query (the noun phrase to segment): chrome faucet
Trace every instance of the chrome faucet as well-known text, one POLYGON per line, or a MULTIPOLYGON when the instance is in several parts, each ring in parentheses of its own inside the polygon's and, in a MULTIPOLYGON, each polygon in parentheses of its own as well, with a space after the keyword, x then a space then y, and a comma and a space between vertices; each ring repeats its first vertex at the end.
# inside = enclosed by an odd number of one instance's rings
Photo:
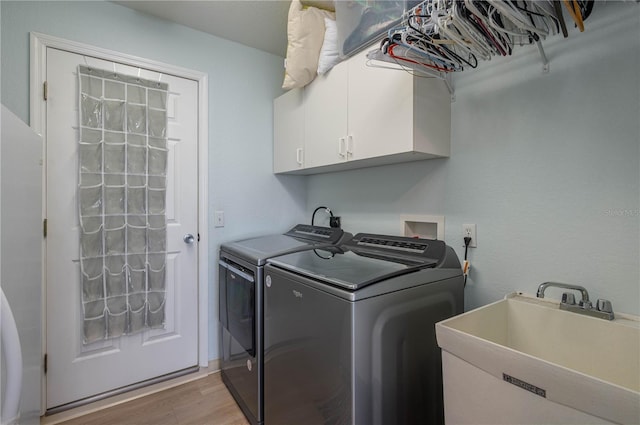
POLYGON ((584 287, 577 285, 571 285, 562 283, 554 282, 546 282, 539 285, 537 292, 537 298, 544 298, 544 294, 545 290, 549 287, 556 287, 560 288, 573 290, 581 292, 582 300, 584 302, 589 302, 589 296, 588 291, 584 287))
POLYGON ((594 308, 589 298, 588 291, 584 287, 577 285, 571 285, 555 282, 546 282, 539 285, 537 292, 537 298, 544 298, 545 290, 549 287, 556 287, 581 292, 581 300, 576 305, 574 294, 565 292, 563 293, 560 305, 560 309, 610 320, 614 319, 613 309, 610 301, 603 299, 598 299, 594 308))

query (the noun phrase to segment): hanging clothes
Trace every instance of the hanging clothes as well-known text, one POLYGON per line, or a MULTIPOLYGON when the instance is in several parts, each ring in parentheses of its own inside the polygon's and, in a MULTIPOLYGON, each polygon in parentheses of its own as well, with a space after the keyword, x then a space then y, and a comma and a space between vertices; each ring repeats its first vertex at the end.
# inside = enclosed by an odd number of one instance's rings
MULTIPOLYGON (((568 33, 560 5, 557 1, 533 0, 426 0, 404 14, 401 25, 390 29, 378 48, 369 52, 368 59, 373 60, 394 63, 421 73, 445 79, 446 74, 477 67, 479 60, 489 60, 494 56, 510 56, 515 45, 537 44, 542 53, 541 40, 561 32, 566 37, 568 33)), ((580 30, 584 31, 584 20, 590 15, 593 8, 594 0, 563 0, 566 8, 580 30)))

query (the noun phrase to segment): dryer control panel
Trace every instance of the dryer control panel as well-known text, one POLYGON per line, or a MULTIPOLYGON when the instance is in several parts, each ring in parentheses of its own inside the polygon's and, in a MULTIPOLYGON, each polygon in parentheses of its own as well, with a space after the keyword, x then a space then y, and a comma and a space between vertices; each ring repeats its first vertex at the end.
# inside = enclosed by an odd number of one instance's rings
POLYGON ((445 242, 436 240, 392 236, 363 233, 358 233, 349 241, 343 245, 349 249, 362 254, 378 257, 396 258, 397 259, 403 258, 409 261, 416 262, 429 262, 427 263, 439 262, 444 258, 446 247, 445 242))
POLYGON ((319 241, 334 244, 340 240, 344 234, 343 230, 339 228, 335 228, 298 224, 288 231, 285 235, 301 239, 319 241))

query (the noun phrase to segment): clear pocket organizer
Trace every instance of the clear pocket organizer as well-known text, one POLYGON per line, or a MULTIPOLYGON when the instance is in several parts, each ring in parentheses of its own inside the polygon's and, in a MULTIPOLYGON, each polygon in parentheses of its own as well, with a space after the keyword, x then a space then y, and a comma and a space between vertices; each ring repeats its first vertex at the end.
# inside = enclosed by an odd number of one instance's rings
POLYGON ((116 99, 125 99, 125 84, 119 82, 111 81, 105 81, 105 98, 116 99))
POLYGON ((127 332, 128 324, 127 316, 128 312, 127 299, 126 295, 107 299, 107 337, 111 338, 121 336, 127 332))
POLYGON ((165 321, 165 292, 148 292, 147 315, 147 323, 150 328, 159 328, 164 327, 165 321))
POLYGON ((110 173, 121 174, 125 172, 125 144, 115 143, 104 143, 104 159, 105 157, 104 169, 105 173, 110 173))
POLYGON ((125 249, 126 227, 124 215, 105 216, 105 251, 107 255, 115 255, 119 254, 122 255, 126 252, 125 249))
POLYGON ((167 121, 167 116, 166 111, 162 110, 158 110, 150 109, 148 113, 149 121, 149 135, 153 137, 165 137, 166 133, 167 121))
POLYGON ((127 106, 127 130, 132 133, 145 134, 147 130, 146 123, 146 118, 147 114, 145 105, 138 105, 129 103, 127 106))
POLYGON ((92 301, 83 303, 84 319, 83 323, 84 337, 84 342, 87 343, 93 342, 105 338, 106 334, 105 309, 105 303, 103 299, 98 301, 92 301))
POLYGON ((155 228, 149 227, 147 232, 148 240, 148 248, 149 252, 164 252, 167 250, 166 245, 166 227, 159 228, 155 228))
POLYGON ((125 186, 106 186, 104 190, 105 204, 105 214, 122 214, 126 211, 124 209, 125 203, 125 186))
POLYGON ((101 98, 103 93, 102 90, 102 79, 86 75, 81 75, 81 81, 82 91, 87 95, 97 99, 101 98))
POLYGON ((103 255, 103 229, 102 224, 99 224, 95 230, 85 230, 81 231, 80 236, 81 256, 86 258, 87 257, 97 257, 103 255))
POLYGON ((165 189, 166 187, 166 180, 167 180, 165 176, 149 176, 148 179, 148 188, 154 190, 158 190, 165 189))
POLYGON ((89 186, 80 186, 78 190, 79 199, 80 215, 84 217, 89 216, 99 216, 102 212, 102 204, 103 186, 101 185, 89 186))
POLYGON ((166 193, 166 189, 156 189, 148 188, 148 210, 149 214, 165 214, 166 193))
POLYGON ((79 97, 78 182, 77 199, 80 224, 80 260, 84 342, 89 343, 103 339, 117 337, 146 329, 164 326, 166 297, 166 254, 167 244, 165 211, 167 160, 167 85, 80 65, 78 69, 80 93, 79 97))
POLYGON ((90 278, 88 276, 82 275, 82 287, 83 291, 82 296, 82 300, 85 302, 92 301, 96 301, 104 298, 104 283, 103 274, 98 275, 98 276, 90 278))
POLYGON ((157 148, 153 147, 149 147, 149 159, 148 174, 155 176, 165 176, 166 174, 168 153, 167 149, 157 148))
POLYGON ((146 200, 147 192, 146 186, 134 187, 129 186, 127 189, 127 210, 128 214, 146 214, 147 210, 146 211, 147 198, 146 200))
POLYGON ((147 226, 140 227, 136 227, 131 225, 127 225, 127 252, 132 253, 144 253, 147 248, 147 226))
POLYGON ((128 307, 129 311, 129 317, 130 323, 129 332, 132 333, 140 331, 144 329, 146 324, 146 294, 142 293, 137 294, 131 294, 129 297, 129 303, 128 307))
POLYGON ((102 184, 103 174, 101 173, 93 173, 81 172, 79 178, 79 183, 80 181, 79 187, 94 187, 102 184))
POLYGON ((120 100, 103 100, 104 116, 104 126, 105 130, 122 132, 124 129, 125 107, 124 101, 120 100))
POLYGON ((106 273, 106 285, 107 296, 110 297, 124 295, 127 293, 127 275, 126 271, 123 271, 112 273, 108 271, 106 273))
POLYGON ((149 107, 156 109, 166 110, 167 92, 159 90, 148 89, 148 99, 149 107))
POLYGON ((81 269, 82 275, 89 279, 94 279, 103 275, 103 268, 104 260, 101 256, 96 258, 81 258, 81 269))
POLYGON ((146 88, 141 86, 132 84, 127 84, 127 98, 128 102, 132 103, 141 104, 147 104, 146 97, 146 92, 147 92, 146 88))
POLYGON ((79 146, 80 164, 80 171, 90 173, 102 173, 102 154, 103 146, 102 142, 94 143, 88 143, 80 142, 79 146))
POLYGON ((148 281, 148 291, 164 291, 166 287, 166 256, 163 254, 149 254, 148 259, 149 261, 147 265, 148 281))
POLYGON ((82 127, 80 129, 80 135, 79 142, 87 144, 95 144, 103 141, 103 134, 102 130, 98 129, 93 129, 82 127))
POLYGON ((127 257, 128 279, 128 293, 142 293, 144 294, 147 289, 146 263, 146 254, 129 254, 127 257))
POLYGON ((86 127, 95 128, 101 128, 102 124, 102 103, 100 99, 83 93, 81 96, 82 97, 81 104, 81 125, 86 127))
POLYGON ((146 291, 146 279, 147 275, 145 269, 136 269, 130 268, 128 271, 128 284, 127 289, 129 293, 140 292, 146 291))
POLYGON ((94 342, 105 339, 106 335, 106 328, 105 315, 103 314, 102 316, 94 318, 85 318, 83 322, 83 336, 84 334, 83 343, 88 344, 94 342))
POLYGON ((164 138, 153 137, 149 137, 148 143, 150 147, 155 148, 163 149, 166 150, 167 148, 167 140, 164 138))
POLYGON ((127 147, 127 172, 131 174, 146 174, 147 160, 147 148, 143 146, 128 144, 127 147))

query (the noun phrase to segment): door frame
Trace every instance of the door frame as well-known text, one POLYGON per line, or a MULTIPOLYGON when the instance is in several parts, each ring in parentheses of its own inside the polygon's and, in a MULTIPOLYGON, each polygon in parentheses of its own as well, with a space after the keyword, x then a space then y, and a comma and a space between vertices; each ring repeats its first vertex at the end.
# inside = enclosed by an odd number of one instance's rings
MULTIPOLYGON (((46 59, 46 51, 49 47, 57 49, 150 70, 195 81, 198 85, 198 139, 197 143, 198 155, 198 233, 201 237, 197 245, 198 253, 197 257, 198 263, 197 277, 198 282, 198 365, 202 368, 208 367, 208 280, 209 272, 207 231, 208 225, 208 74, 201 72, 86 44, 31 31, 30 36, 30 127, 43 138, 43 212, 43 219, 46 218, 46 127, 46 105, 43 84, 46 79, 47 64, 46 59)), ((43 353, 46 353, 46 306, 46 297, 42 296, 42 343, 43 353)), ((43 256, 42 293, 46 295, 46 242, 43 238, 42 252, 43 256)), ((46 400, 46 385, 42 385, 43 400, 46 400)), ((43 382, 47 378, 43 375, 43 382)))

